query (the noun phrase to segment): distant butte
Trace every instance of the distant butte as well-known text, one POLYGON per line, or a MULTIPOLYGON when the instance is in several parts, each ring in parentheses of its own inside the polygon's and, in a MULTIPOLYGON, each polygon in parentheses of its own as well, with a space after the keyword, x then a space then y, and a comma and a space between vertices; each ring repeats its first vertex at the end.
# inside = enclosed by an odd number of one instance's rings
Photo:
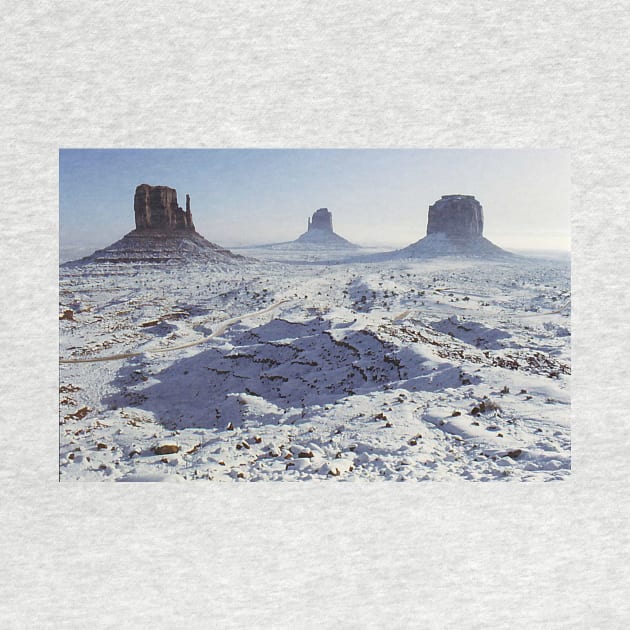
POLYGON ((482 205, 472 195, 445 195, 429 207, 426 237, 402 249, 391 253, 391 257, 400 258, 425 258, 443 256, 458 256, 488 258, 501 258, 510 257, 514 255, 497 246, 483 236, 484 219, 482 205))
POLYGON ((332 221, 332 213, 326 208, 321 208, 314 212, 313 216, 308 218, 307 231, 316 230, 324 230, 331 233, 333 232, 332 221))
POLYGON ((208 241, 195 231, 190 204, 190 196, 186 194, 186 209, 179 208, 176 189, 165 186, 151 186, 147 184, 141 184, 135 189, 134 210, 136 228, 115 243, 84 258, 79 262, 101 262, 105 263, 132 262, 184 262, 188 261, 215 262, 231 262, 245 258, 208 241))
POLYGON ((303 233, 294 243, 299 244, 312 245, 324 247, 329 246, 337 248, 357 248, 357 246, 337 234, 333 231, 332 220, 332 213, 326 208, 320 208, 314 212, 313 216, 308 218, 307 228, 307 232, 303 233))
POLYGON ((482 206, 473 196, 463 195, 446 195, 429 207, 427 230, 427 234, 442 233, 454 239, 475 239, 482 236, 484 223, 482 206))

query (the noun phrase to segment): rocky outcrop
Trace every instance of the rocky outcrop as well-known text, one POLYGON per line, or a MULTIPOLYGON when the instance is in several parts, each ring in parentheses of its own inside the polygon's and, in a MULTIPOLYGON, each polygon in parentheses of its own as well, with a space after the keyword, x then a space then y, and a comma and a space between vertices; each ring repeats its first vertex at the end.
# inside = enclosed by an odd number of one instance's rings
POLYGON ((134 202, 134 207, 136 230, 195 230, 190 209, 190 196, 186 194, 186 212, 178 205, 176 189, 165 186, 151 186, 147 184, 142 184, 136 187, 134 202))
POLYGON ((470 239, 481 237, 483 232, 483 212, 481 204, 473 196, 463 195, 446 195, 429 207, 427 230, 427 234, 442 233, 457 239, 470 239))
POLYGON ((321 230, 333 233, 332 220, 332 213, 326 208, 320 208, 313 214, 312 219, 309 216, 307 231, 316 230, 321 230))
POLYGON ((320 208, 308 219, 307 232, 303 233, 297 240, 285 245, 295 245, 299 247, 312 246, 319 248, 341 248, 352 249, 357 247, 357 246, 335 233, 332 226, 332 213, 326 208, 320 208))
POLYGON ((320 208, 313 213, 312 217, 308 217, 307 230, 294 241, 284 242, 265 245, 258 247, 271 249, 275 251, 292 253, 297 252, 303 252, 317 257, 328 256, 331 252, 336 254, 336 250, 353 250, 359 247, 333 232, 332 219, 332 213, 326 208, 320 208))
POLYGON ((376 260, 407 258, 429 258, 449 256, 493 259, 508 258, 515 256, 483 237, 484 220, 482 205, 471 195, 445 195, 429 207, 426 236, 405 248, 373 257, 376 260))
POLYGON ((192 261, 216 263, 243 261, 247 259, 208 241, 195 231, 190 205, 190 195, 186 195, 186 210, 178 206, 176 190, 165 186, 153 186, 142 184, 136 187, 134 199, 134 211, 136 228, 114 243, 77 262, 82 263, 94 262, 99 263, 146 263, 183 262, 192 261))

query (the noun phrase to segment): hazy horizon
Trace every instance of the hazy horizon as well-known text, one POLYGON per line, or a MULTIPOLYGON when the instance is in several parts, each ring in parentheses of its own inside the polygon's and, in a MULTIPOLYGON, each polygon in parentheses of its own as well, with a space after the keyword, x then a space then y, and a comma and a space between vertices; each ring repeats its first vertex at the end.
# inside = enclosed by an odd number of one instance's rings
POLYGON ((563 150, 500 149, 60 149, 59 162, 60 249, 102 248, 117 240, 135 227, 133 205, 135 187, 142 183, 176 188, 180 207, 185 205, 185 194, 191 195, 191 208, 197 231, 210 241, 229 247, 260 245, 294 240, 306 230, 307 219, 317 208, 326 207, 332 212, 334 231, 358 245, 380 247, 403 247, 425 236, 429 206, 445 194, 473 194, 484 209, 484 236, 506 249, 568 251, 570 247, 569 205, 569 154, 563 150))

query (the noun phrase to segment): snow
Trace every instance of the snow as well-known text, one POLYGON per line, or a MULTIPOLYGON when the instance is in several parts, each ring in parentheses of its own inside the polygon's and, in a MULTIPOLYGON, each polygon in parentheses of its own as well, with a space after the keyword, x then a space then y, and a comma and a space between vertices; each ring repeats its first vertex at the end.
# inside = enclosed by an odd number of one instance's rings
POLYGON ((71 308, 74 319, 60 320, 60 471, 61 480, 146 481, 195 480, 230 481, 295 480, 328 481, 397 480, 547 481, 565 479, 570 473, 570 270, 568 260, 526 257, 491 260, 441 257, 373 262, 348 261, 332 248, 313 260, 303 252, 286 252, 282 262, 275 262, 278 251, 257 248, 246 253, 259 261, 195 262, 189 264, 93 263, 60 267, 60 314, 71 308))
POLYGON ((397 260, 409 258, 425 258, 430 259, 438 257, 456 257, 463 256, 467 258, 480 258, 484 260, 497 259, 514 259, 515 255, 499 247, 484 237, 478 237, 471 239, 457 239, 442 232, 428 234, 418 241, 402 249, 371 256, 371 260, 397 260))

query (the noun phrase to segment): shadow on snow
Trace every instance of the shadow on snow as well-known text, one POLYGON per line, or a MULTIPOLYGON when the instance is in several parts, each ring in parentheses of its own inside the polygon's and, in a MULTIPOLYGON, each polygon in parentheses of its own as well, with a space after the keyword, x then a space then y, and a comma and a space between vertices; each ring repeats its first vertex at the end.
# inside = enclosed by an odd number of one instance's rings
POLYGON ((379 337, 378 331, 349 328, 318 317, 301 324, 277 319, 255 328, 234 327, 225 335, 229 342, 200 352, 194 356, 178 360, 157 374, 147 376, 147 357, 137 357, 120 370, 114 382, 118 392, 103 401, 113 407, 135 406, 154 413, 158 421, 169 427, 186 428, 224 427, 229 420, 236 426, 246 414, 255 415, 262 422, 275 422, 287 411, 330 404, 355 394, 364 395, 393 388, 413 390, 436 391, 463 386, 461 369, 449 362, 438 358, 423 346, 411 347, 394 344, 379 337))

